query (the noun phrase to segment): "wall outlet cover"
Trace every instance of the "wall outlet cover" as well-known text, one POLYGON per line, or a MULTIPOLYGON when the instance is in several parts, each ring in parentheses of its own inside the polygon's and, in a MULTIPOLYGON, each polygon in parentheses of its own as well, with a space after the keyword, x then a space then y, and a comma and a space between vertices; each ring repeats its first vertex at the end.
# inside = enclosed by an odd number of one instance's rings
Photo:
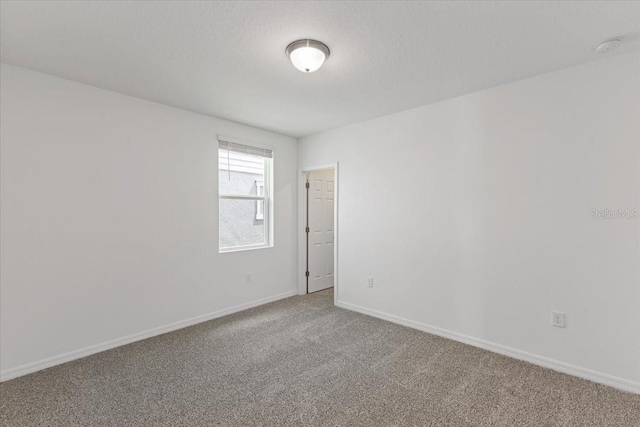
POLYGON ((556 327, 563 328, 565 328, 566 322, 566 314, 561 312, 552 312, 552 325, 556 327))

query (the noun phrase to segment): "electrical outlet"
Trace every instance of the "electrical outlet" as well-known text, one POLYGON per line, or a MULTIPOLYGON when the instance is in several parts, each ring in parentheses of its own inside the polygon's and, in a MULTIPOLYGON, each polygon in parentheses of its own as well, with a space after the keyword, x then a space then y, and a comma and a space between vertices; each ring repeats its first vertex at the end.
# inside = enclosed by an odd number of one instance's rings
POLYGON ((251 273, 246 273, 245 279, 245 283, 250 284, 248 283, 252 283, 252 280, 251 273))
POLYGON ((373 278, 371 277, 369 277, 367 283, 367 287, 372 288, 373 288, 373 278))
POLYGON ((566 317, 565 313, 557 312, 552 312, 552 324, 554 327, 565 328, 566 317))

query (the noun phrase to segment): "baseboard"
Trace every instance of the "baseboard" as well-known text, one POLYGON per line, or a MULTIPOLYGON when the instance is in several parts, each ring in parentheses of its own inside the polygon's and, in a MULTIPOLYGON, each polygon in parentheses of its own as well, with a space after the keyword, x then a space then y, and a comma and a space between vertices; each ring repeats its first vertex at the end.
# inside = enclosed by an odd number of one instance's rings
POLYGON ((381 312, 349 303, 338 301, 336 305, 342 308, 379 318, 388 321, 432 334, 467 344, 503 355, 567 374, 616 388, 625 391, 640 394, 640 383, 610 375, 538 355, 455 332, 381 312))
POLYGON ((133 334, 127 336, 91 346, 9 369, 0 371, 0 382, 2 382, 74 360, 117 347, 163 334, 238 312, 261 305, 297 295, 297 289, 294 290, 214 312, 198 316, 192 318, 133 334))

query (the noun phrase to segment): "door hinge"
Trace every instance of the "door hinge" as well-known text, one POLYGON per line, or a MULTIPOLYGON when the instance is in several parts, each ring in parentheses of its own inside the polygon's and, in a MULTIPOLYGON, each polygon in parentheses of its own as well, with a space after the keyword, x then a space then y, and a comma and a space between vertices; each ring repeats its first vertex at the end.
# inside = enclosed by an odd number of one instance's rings
POLYGON ((309 190, 310 186, 309 181, 308 183, 307 181, 305 186, 307 190, 308 188, 309 190))
POLYGON ((306 271, 305 274, 306 277, 309 277, 309 271, 306 271))
POLYGON ((310 228, 308 227, 306 227, 305 230, 306 233, 309 233, 310 232, 310 228))

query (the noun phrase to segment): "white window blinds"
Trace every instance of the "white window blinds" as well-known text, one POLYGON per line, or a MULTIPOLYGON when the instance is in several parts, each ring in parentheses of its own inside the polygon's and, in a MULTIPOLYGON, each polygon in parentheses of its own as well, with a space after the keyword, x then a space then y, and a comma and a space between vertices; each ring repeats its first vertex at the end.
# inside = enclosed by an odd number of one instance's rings
POLYGON ((259 156, 266 158, 273 158, 273 151, 268 149, 260 148, 241 144, 229 141, 223 139, 219 139, 219 145, 220 149, 226 150, 230 152, 234 152, 252 155, 259 156))

